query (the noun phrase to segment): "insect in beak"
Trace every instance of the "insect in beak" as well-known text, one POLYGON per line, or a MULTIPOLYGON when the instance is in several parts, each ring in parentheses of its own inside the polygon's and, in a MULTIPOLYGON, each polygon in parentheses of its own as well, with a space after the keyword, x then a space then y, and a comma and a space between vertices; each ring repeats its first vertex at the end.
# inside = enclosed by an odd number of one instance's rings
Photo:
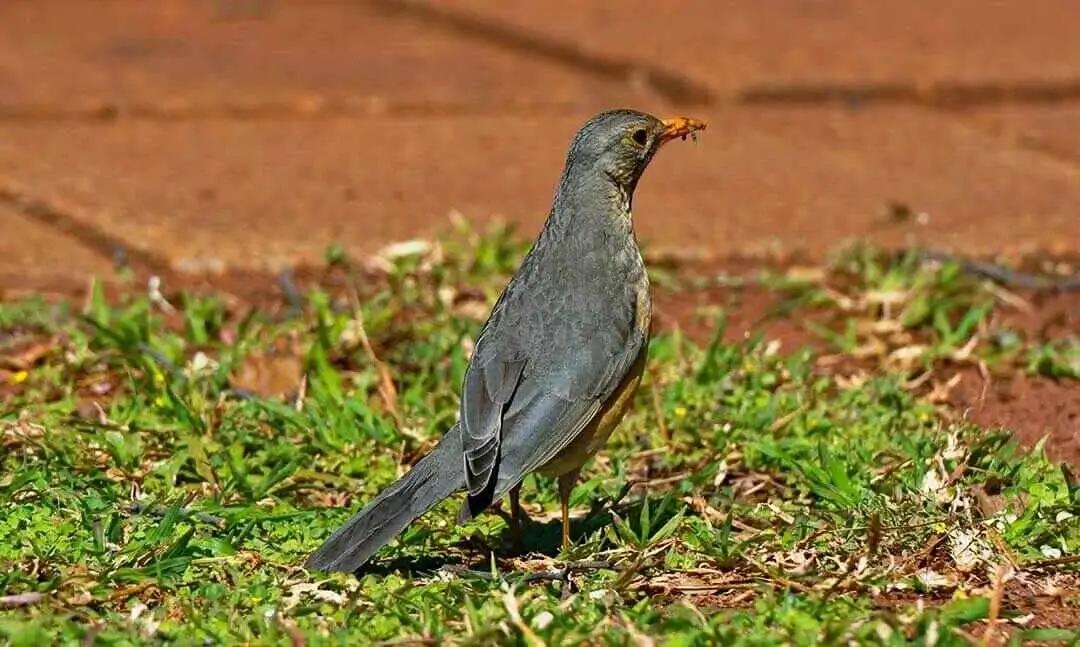
POLYGON ((664 130, 660 137, 661 144, 666 143, 677 138, 684 140, 689 136, 692 140, 696 142, 698 132, 705 129, 707 125, 704 121, 688 117, 676 117, 663 120, 664 130))

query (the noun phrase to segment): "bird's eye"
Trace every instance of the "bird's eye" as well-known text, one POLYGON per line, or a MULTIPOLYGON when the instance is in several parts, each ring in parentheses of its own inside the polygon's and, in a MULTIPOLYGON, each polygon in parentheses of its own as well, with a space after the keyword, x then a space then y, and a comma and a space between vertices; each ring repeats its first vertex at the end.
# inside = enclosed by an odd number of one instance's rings
POLYGON ((644 128, 640 128, 635 130, 631 133, 631 137, 634 142, 640 146, 644 146, 647 142, 647 132, 644 128))

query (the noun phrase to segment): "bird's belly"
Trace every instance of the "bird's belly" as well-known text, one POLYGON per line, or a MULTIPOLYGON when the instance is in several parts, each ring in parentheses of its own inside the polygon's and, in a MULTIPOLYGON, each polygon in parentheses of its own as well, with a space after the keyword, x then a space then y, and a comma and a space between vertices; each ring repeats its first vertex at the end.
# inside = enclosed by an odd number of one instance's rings
POLYGON ((644 370, 648 344, 645 343, 631 368, 608 401, 598 412, 595 417, 568 446, 537 471, 548 477, 558 477, 581 467, 603 446, 632 404, 634 396, 640 384, 644 370))

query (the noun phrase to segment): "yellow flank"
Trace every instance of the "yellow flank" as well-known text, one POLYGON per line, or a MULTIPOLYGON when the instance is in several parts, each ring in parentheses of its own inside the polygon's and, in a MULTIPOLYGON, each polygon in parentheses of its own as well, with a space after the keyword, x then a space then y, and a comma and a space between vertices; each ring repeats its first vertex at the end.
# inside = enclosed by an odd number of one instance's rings
POLYGON ((643 374, 647 355, 647 344, 645 344, 628 373, 604 406, 600 408, 593 420, 582 431, 574 441, 539 470, 545 476, 556 477, 579 469, 602 447, 631 406, 643 374))
POLYGON ((636 307, 636 321, 639 331, 645 336, 646 340, 649 339, 652 313, 652 305, 649 282, 647 272, 643 271, 636 287, 637 292, 636 307))

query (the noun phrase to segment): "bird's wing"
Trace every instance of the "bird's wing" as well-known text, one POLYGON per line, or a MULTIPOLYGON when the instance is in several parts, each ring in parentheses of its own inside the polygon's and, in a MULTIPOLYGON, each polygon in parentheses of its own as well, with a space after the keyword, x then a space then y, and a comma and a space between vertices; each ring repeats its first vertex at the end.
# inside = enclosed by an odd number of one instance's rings
MULTIPOLYGON (((647 332, 638 327, 639 293, 631 291, 577 298, 564 289, 563 309, 553 309, 543 293, 515 290, 513 280, 496 304, 475 345, 462 390, 461 409, 462 443, 470 510, 477 511, 529 473, 551 460, 581 433, 620 384, 647 341, 647 332)), ((570 285, 584 282, 577 276, 564 279, 570 285)))
POLYGON ((548 462, 573 441, 598 412, 625 376, 647 340, 641 332, 630 326, 626 336, 596 335, 580 352, 570 352, 566 349, 551 349, 547 356, 520 360, 516 354, 507 356, 503 347, 489 342, 490 338, 482 334, 476 345, 462 391, 461 426, 467 490, 479 508, 486 506, 495 494, 495 479, 501 475, 499 491, 548 462))
POLYGON ((521 380, 504 415, 503 428, 507 486, 548 463, 573 442, 613 395, 647 342, 646 336, 635 330, 617 349, 594 343, 591 349, 599 352, 592 358, 577 356, 579 363, 574 375, 578 388, 567 391, 563 387, 570 382, 569 376, 556 376, 554 383, 551 379, 521 380))
POLYGON ((474 353, 474 359, 467 372, 462 390, 461 409, 462 447, 464 458, 466 487, 471 498, 477 496, 490 484, 498 465, 503 414, 521 379, 525 364, 524 360, 505 358, 486 352, 490 345, 483 344, 484 338, 482 334, 474 353))

